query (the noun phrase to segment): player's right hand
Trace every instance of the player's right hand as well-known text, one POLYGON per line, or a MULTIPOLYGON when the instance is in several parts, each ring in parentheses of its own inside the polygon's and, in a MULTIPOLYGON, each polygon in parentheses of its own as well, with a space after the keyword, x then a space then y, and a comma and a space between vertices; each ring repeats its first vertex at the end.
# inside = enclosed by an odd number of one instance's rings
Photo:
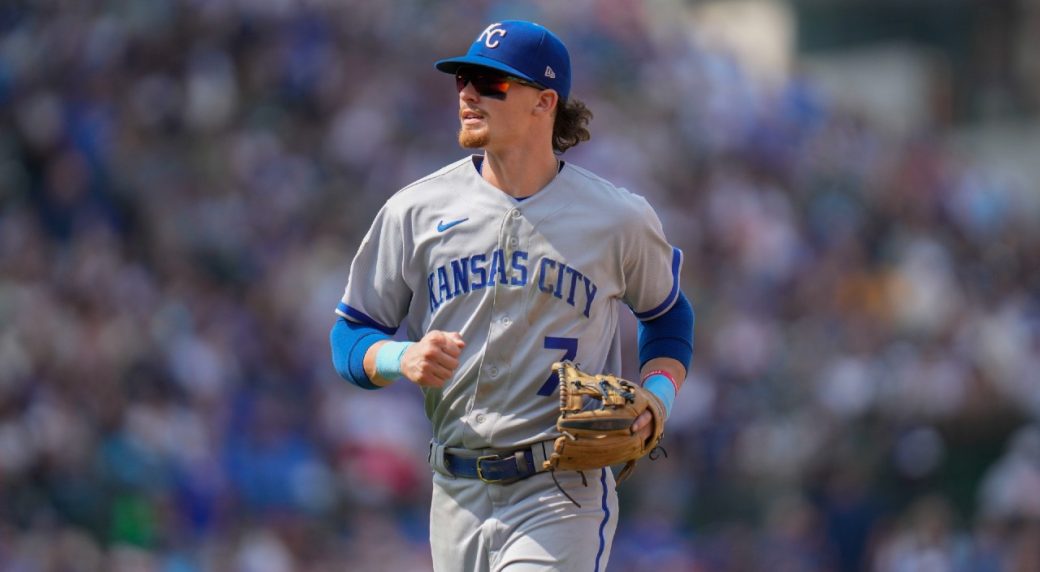
POLYGON ((400 370, 403 376, 420 386, 436 388, 442 387, 451 376, 459 364, 459 358, 465 343, 458 332, 447 332, 434 330, 429 332, 419 341, 408 347, 402 356, 400 370))

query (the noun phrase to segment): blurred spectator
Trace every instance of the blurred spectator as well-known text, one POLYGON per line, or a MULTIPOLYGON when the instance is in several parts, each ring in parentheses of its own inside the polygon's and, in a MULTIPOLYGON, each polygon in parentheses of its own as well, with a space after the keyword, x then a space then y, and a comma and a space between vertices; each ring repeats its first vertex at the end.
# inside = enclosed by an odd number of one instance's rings
POLYGON ((951 508, 944 499, 937 497, 927 497, 916 502, 910 510, 905 522, 899 523, 893 535, 880 544, 874 569, 880 572, 942 572, 955 570, 955 564, 953 559, 957 553, 956 544, 960 539, 956 538, 951 508))
POLYGON ((1003 457, 990 467, 980 485, 979 498, 979 515, 988 520, 1011 522, 1023 521, 1040 523, 1040 426, 1033 424, 1018 429, 1010 438, 1007 449, 1003 457))

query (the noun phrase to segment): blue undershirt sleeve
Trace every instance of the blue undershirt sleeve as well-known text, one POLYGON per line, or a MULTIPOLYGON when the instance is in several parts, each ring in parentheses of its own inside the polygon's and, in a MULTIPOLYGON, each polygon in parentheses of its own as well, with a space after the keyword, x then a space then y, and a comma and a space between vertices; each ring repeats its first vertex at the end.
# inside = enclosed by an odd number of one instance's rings
POLYGON ((380 389, 379 385, 372 383, 364 369, 364 357, 369 348, 376 343, 383 340, 389 340, 390 336, 374 328, 353 322, 339 316, 331 330, 330 337, 333 364, 338 374, 347 381, 364 389, 380 389))
POLYGON ((640 321, 638 327, 638 337, 640 368, 650 360, 657 357, 669 357, 677 360, 688 370, 692 360, 693 346, 694 311, 685 295, 680 291, 677 300, 667 312, 652 320, 640 321))

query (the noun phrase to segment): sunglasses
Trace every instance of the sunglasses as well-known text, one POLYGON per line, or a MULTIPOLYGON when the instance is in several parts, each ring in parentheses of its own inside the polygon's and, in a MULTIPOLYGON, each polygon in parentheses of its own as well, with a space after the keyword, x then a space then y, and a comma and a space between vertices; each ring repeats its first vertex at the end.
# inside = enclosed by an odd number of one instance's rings
POLYGON ((456 72, 455 77, 457 90, 461 92, 467 84, 472 84, 477 93, 483 97, 490 97, 500 99, 504 99, 511 86, 515 84, 531 87, 541 90, 546 88, 520 78, 498 72, 487 70, 463 68, 456 72))

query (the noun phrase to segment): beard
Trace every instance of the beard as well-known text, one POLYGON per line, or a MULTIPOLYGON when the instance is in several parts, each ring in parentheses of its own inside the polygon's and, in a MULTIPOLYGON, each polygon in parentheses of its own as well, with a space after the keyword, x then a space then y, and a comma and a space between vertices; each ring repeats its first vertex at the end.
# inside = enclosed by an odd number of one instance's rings
POLYGON ((489 137, 487 129, 473 130, 469 130, 464 127, 459 129, 458 140, 460 146, 466 149, 475 149, 485 147, 489 141, 489 137))

